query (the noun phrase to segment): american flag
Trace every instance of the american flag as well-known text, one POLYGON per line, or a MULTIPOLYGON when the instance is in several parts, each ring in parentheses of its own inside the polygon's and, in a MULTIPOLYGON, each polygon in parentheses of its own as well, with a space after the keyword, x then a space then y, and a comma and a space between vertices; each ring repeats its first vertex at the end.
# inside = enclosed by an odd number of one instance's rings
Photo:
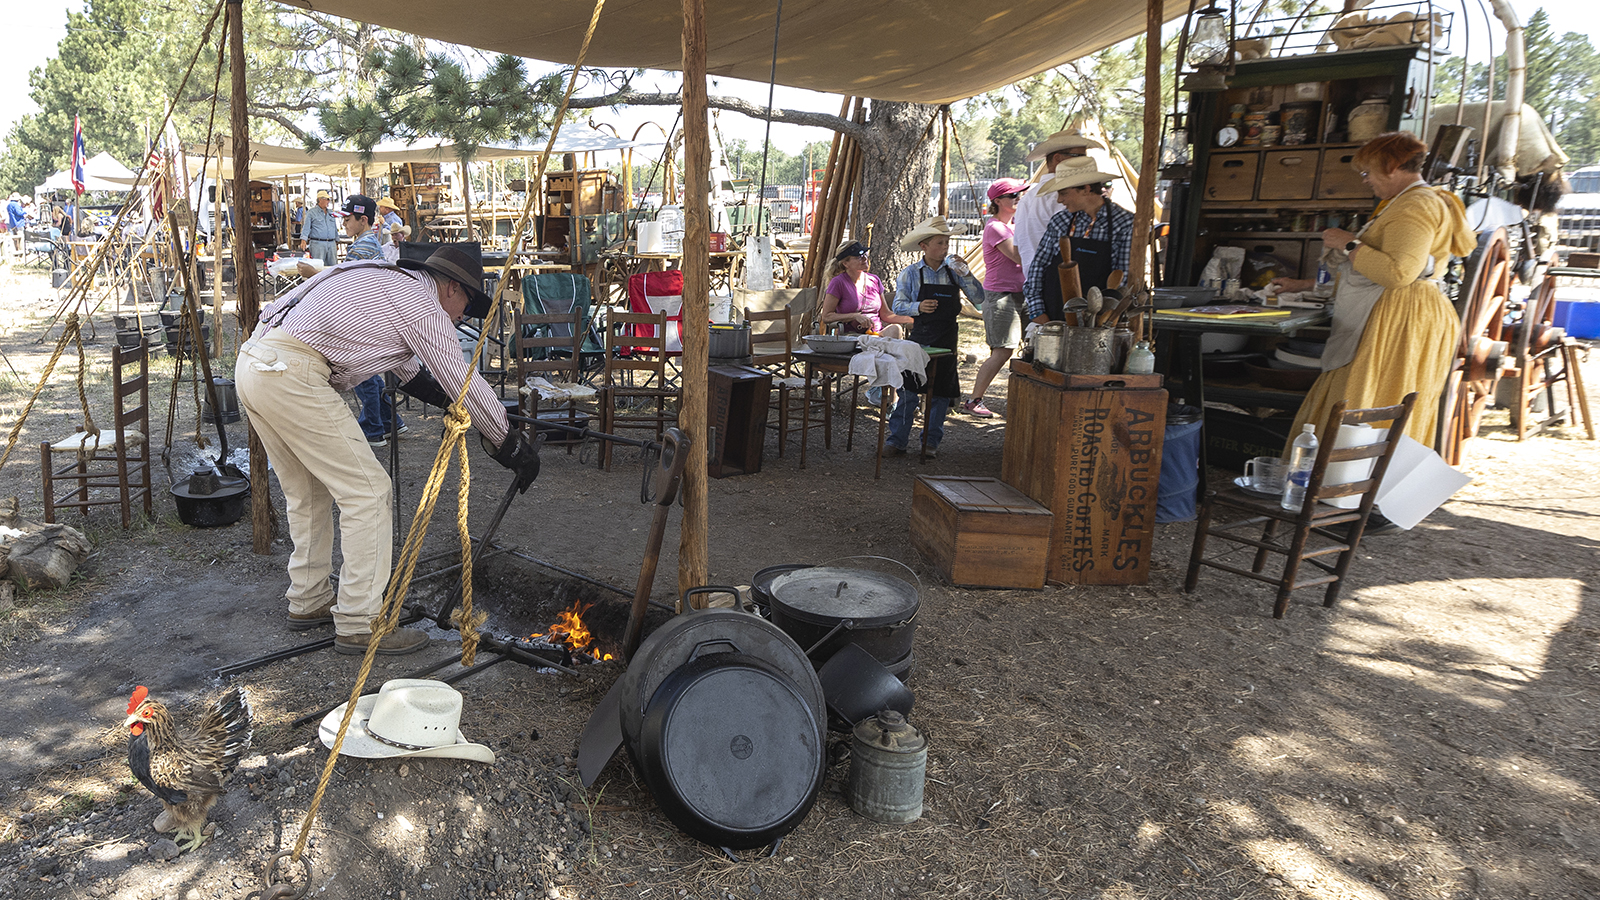
POLYGON ((71 179, 76 194, 81 195, 85 189, 85 173, 84 166, 86 158, 82 128, 80 118, 75 115, 74 119, 73 138, 71 162, 71 179))

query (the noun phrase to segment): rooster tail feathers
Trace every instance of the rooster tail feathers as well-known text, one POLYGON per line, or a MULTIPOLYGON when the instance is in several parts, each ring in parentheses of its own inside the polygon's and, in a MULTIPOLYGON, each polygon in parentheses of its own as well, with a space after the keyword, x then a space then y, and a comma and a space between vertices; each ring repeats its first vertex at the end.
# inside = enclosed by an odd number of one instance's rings
POLYGON ((248 751, 253 729, 253 717, 246 692, 241 687, 233 687, 223 694, 207 712, 199 727, 200 733, 216 741, 221 750, 220 768, 223 774, 230 774, 248 751))

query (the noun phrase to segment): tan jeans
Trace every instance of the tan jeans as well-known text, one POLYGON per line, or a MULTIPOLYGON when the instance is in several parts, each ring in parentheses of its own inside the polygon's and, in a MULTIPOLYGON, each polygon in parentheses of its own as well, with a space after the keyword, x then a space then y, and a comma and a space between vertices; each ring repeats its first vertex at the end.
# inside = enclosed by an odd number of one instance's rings
POLYGON ((289 527, 294 547, 288 567, 290 586, 287 595, 291 614, 315 611, 332 597, 330 581, 333 540, 332 504, 338 504, 343 561, 334 616, 337 635, 357 635, 371 632, 371 619, 379 613, 392 562, 390 480, 377 461, 347 404, 330 385, 330 369, 325 357, 289 334, 276 330, 242 345, 234 374, 240 401, 262 441, 286 498, 289 527))

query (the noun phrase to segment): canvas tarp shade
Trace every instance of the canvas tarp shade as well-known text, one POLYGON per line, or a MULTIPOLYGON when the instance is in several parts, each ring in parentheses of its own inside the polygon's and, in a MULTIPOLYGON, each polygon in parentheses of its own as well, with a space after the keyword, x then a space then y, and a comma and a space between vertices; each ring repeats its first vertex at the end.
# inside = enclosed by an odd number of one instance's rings
MULTIPOLYGON (((440 163, 452 166, 459 164, 453 144, 445 143, 417 144, 399 146, 379 145, 365 162, 359 152, 324 149, 309 154, 301 147, 287 147, 251 142, 251 174, 256 179, 305 174, 345 175, 349 171, 359 171, 363 164, 374 168, 409 163, 440 163)), ((595 152, 641 146, 660 145, 661 141, 628 141, 590 129, 572 129, 575 133, 569 136, 564 128, 554 153, 595 152)), ((527 158, 538 155, 543 144, 538 148, 478 147, 472 158, 473 162, 527 158)), ((231 139, 224 134, 214 138, 214 146, 220 145, 225 178, 232 178, 231 139)), ((184 147, 190 172, 199 173, 204 141, 184 147)), ((214 157, 207 169, 207 176, 215 178, 217 161, 214 157)))
MULTIPOLYGON (((779 84, 871 99, 943 103, 969 98, 1107 47, 1145 31, 1145 4, 1081 0, 1022 0, 984 5, 949 2, 899 2, 868 4, 838 0, 785 0, 775 79, 779 84)), ((441 4, 428 0, 278 0, 292 5, 485 50, 572 64, 594 7, 592 0, 549 0, 520 4, 475 0, 441 4)), ((605 6, 585 65, 676 70, 682 68, 682 0, 611 0, 605 6)), ((708 74, 765 82, 771 77, 776 4, 726 0, 705 0, 708 74)), ((1166 21, 1185 15, 1187 0, 1163 0, 1166 21)))

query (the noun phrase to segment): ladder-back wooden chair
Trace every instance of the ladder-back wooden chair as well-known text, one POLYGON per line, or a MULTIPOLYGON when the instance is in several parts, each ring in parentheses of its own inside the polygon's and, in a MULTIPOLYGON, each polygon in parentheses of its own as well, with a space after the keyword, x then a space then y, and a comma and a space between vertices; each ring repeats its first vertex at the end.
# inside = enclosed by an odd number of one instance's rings
MULTIPOLYGON (((668 400, 677 403, 682 391, 670 385, 666 349, 669 317, 667 312, 647 313, 626 312, 613 308, 608 312, 605 333, 606 352, 599 396, 602 432, 614 434, 620 429, 651 430, 659 441, 668 426, 676 423, 677 413, 667 409, 668 400)), ((599 465, 609 471, 611 459, 611 441, 602 441, 599 465)))
POLYGON ((1336 601, 1370 515, 1377 492, 1411 412, 1417 394, 1411 392, 1396 406, 1346 411, 1344 401, 1335 405, 1318 435, 1321 442, 1301 510, 1284 510, 1280 498, 1250 495, 1235 486, 1208 494, 1199 513, 1184 589, 1192 593, 1203 565, 1277 586, 1273 617, 1284 617, 1292 590, 1326 584, 1323 605, 1330 608, 1336 601), (1341 425, 1372 424, 1390 422, 1384 440, 1366 445, 1334 449, 1341 425), (1323 483, 1330 464, 1373 459, 1369 476, 1359 480, 1336 484, 1323 483), (1256 548, 1252 567, 1247 570, 1223 561, 1251 546, 1256 548), (1212 522, 1218 507, 1243 512, 1247 518, 1218 525, 1212 522), (1269 554, 1281 554, 1286 558, 1281 574, 1262 574, 1269 554), (1205 555, 1211 536, 1230 543, 1224 551, 1210 558, 1205 555), (1333 506, 1320 501, 1359 496, 1359 504, 1353 509, 1333 506), (1322 573, 1309 579, 1300 579, 1301 563, 1317 568, 1322 573), (1280 523, 1291 528, 1287 542, 1276 537, 1280 523), (1263 526, 1259 540, 1250 535, 1257 526, 1263 526), (1324 558, 1336 556, 1330 564, 1324 558))
POLYGON ((87 517, 90 506, 115 505, 120 507, 123 528, 130 526, 134 502, 141 500, 145 518, 152 517, 151 453, 148 446, 149 344, 142 340, 137 348, 112 347, 113 387, 113 423, 96 436, 80 430, 67 439, 40 443, 45 522, 55 523, 57 510, 77 508, 87 517), (70 456, 70 461, 59 465, 57 459, 70 456))
MULTIPOLYGON (((807 405, 804 401, 805 378, 794 373, 793 352, 794 333, 799 324, 786 305, 778 309, 745 312, 744 317, 751 329, 751 366, 773 374, 773 391, 777 394, 777 422, 769 421, 768 427, 778 433, 778 457, 783 459, 790 433, 800 431, 807 405)), ((826 405, 820 405, 813 412, 813 422, 820 424, 826 412, 826 405)))
MULTIPOLYGON (((538 391, 526 385, 529 378, 542 376, 553 383, 562 382, 588 394, 590 389, 580 384, 584 335, 582 312, 575 309, 565 314, 517 314, 514 319, 514 368, 519 400, 526 398, 520 405, 526 415, 537 420, 540 416, 541 398, 538 391)), ((578 399, 554 402, 550 408, 558 413, 553 420, 574 428, 579 427, 578 399)), ((572 432, 551 433, 558 429, 545 429, 550 443, 566 443, 569 455, 578 441, 572 432)))

